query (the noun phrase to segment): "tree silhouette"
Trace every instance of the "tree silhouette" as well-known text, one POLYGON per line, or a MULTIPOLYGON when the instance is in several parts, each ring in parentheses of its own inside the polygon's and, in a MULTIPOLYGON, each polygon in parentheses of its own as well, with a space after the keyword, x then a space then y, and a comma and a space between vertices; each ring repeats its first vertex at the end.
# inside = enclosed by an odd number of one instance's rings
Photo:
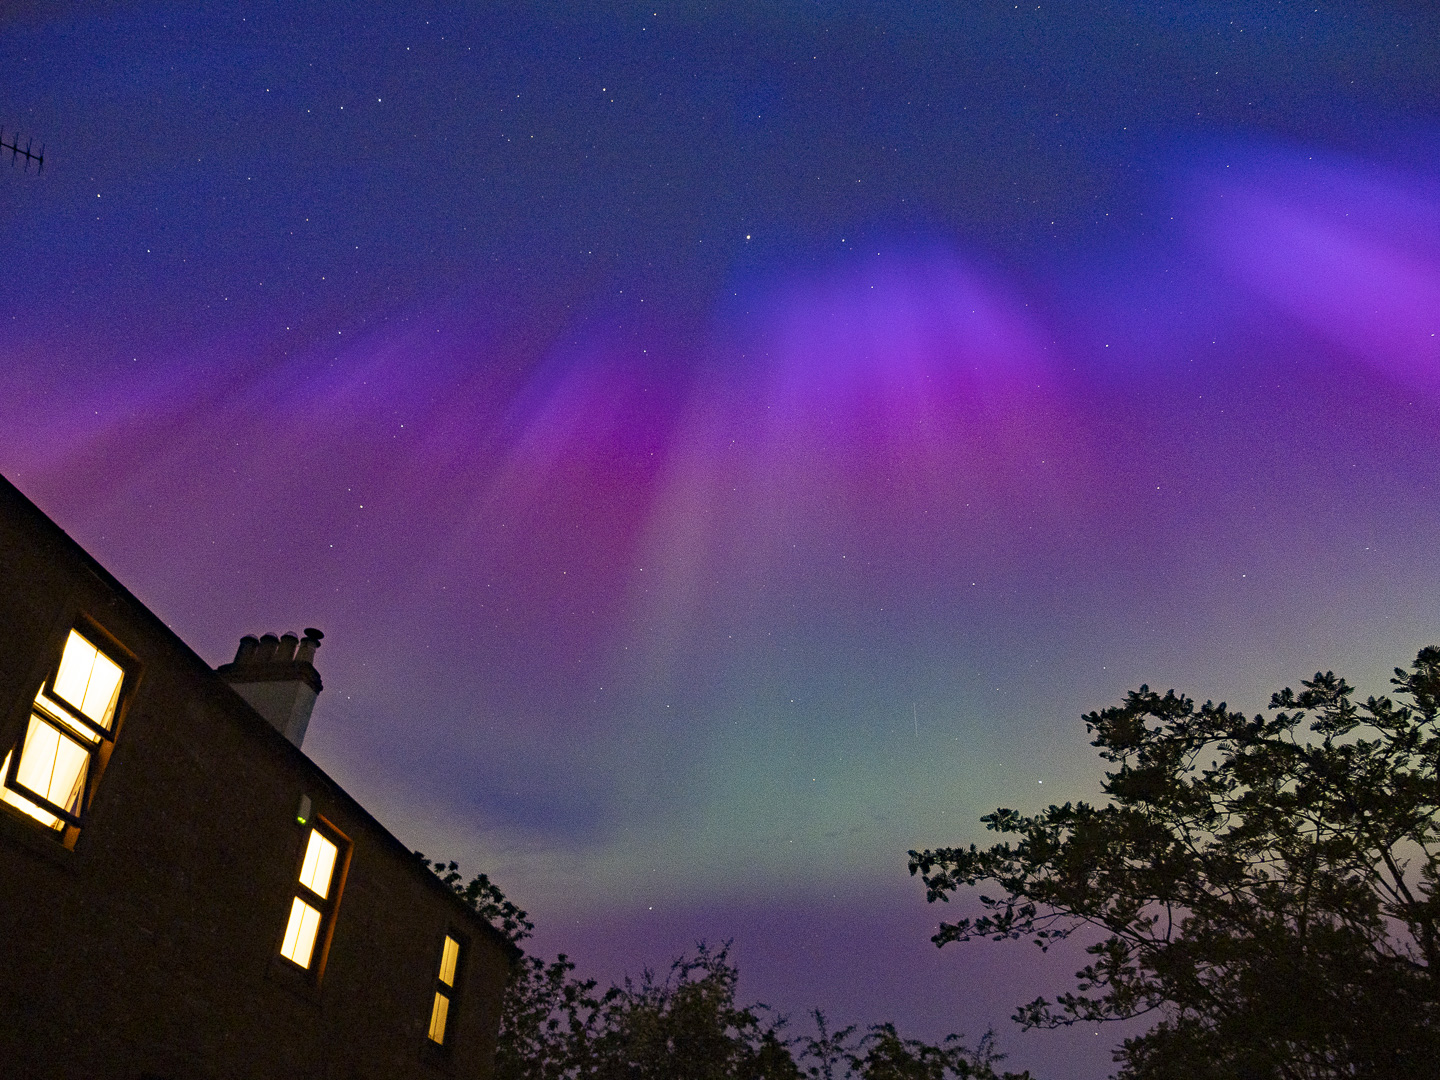
MULTIPOLYGON (((996 1072, 1001 1059, 988 1032, 972 1052, 955 1034, 938 1046, 900 1036, 892 1023, 875 1024, 858 1037, 855 1024, 832 1032, 821 1010, 813 1013, 817 1034, 806 1038, 786 1035, 787 1019, 763 1004, 737 1004, 738 967, 729 960, 729 942, 716 949, 701 942, 692 954, 676 959, 663 979, 649 969, 599 993, 596 980, 575 977, 575 964, 562 953, 554 961, 523 954, 512 969, 502 1013, 494 1073, 496 1080, 805 1080, 1031 1080, 1028 1073, 996 1072)), ((456 862, 432 861, 417 853, 423 864, 518 946, 534 929, 527 915, 482 873, 466 884, 456 862)))
POLYGON ((934 942, 1028 938, 1043 948, 1080 930, 1096 933, 1075 990, 1020 1006, 1014 1018, 1027 1028, 1154 1016, 1155 1026, 1115 1050, 1123 1080, 1372 1077, 1440 1077, 1440 995, 1437 991, 1437 811, 1440 807, 1440 649, 1425 648, 1410 669, 1395 670, 1396 701, 1381 696, 1357 705, 1352 688, 1329 671, 1272 696, 1269 714, 1250 718, 1219 705, 1140 687, 1117 706, 1084 717, 1102 759, 1116 766, 1102 785, 1107 805, 1066 804, 1029 816, 1004 808, 982 819, 989 829, 1016 838, 982 850, 974 846, 910 852, 910 870, 923 876, 929 901, 946 900, 961 887, 995 884, 1002 895, 977 898, 985 914, 942 924, 934 942))

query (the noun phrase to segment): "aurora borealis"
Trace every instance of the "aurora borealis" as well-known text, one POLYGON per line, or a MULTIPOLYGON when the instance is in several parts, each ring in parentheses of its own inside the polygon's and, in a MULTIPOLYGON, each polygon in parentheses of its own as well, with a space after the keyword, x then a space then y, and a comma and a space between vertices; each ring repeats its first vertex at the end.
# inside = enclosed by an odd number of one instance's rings
POLYGON ((228 661, 241 634, 320 626, 325 683, 305 749, 409 845, 490 872, 541 924, 537 944, 606 979, 667 960, 699 938, 734 939, 746 996, 935 1036, 994 1025, 1014 1064, 1084 1079, 1106 1073, 1110 1032, 1019 1035, 1005 1021, 1014 1002, 1059 989, 1074 964, 1018 945, 934 948, 925 940, 938 916, 904 872, 908 847, 984 840, 981 813, 1094 795, 1100 770, 1078 718, 1142 682, 1258 709, 1272 691, 1329 666, 1370 692, 1440 632, 1440 337, 1440 20, 1421 6, 1236 4, 614 6, 49 4, 3 16, 0 120, 47 145, 43 174, 1 173, 8 272, 0 282, 0 469, 214 665, 228 661))

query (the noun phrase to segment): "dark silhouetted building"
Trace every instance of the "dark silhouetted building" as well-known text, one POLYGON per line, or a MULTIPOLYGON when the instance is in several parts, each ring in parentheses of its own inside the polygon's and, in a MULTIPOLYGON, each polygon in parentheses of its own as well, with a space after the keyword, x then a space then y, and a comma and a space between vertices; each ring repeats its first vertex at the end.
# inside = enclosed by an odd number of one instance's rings
POLYGON ((0 478, 0 1026, 0 1078, 367 1080, 490 1075, 507 971, 518 951, 299 750, 322 681, 313 663, 321 633, 243 638, 235 661, 214 671, 14 487, 0 478))

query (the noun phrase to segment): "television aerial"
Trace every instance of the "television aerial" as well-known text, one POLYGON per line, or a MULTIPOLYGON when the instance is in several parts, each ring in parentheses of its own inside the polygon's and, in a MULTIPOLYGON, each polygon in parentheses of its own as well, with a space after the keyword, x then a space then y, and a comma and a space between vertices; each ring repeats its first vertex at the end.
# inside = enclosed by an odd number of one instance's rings
POLYGON ((2 126, 0 129, 0 159, 4 152, 10 152, 12 157, 12 166, 18 163, 23 163, 24 170, 28 172, 29 166, 34 162, 37 174, 43 171, 43 145, 36 152, 33 147, 33 138, 28 138, 24 147, 20 145, 18 132, 10 135, 7 140, 2 126))

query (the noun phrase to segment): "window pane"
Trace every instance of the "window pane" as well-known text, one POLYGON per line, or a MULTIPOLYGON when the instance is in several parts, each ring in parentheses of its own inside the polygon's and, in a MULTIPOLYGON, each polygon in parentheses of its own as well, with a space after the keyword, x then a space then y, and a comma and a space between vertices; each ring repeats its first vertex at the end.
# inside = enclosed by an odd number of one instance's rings
POLYGON ((433 1003, 428 1035, 431 1040, 438 1044, 443 1044, 448 1013, 449 1000, 441 993, 437 991, 433 1003))
MULTIPOLYGON (((11 805, 45 825, 58 830, 64 827, 63 820, 44 810, 33 802, 6 787, 0 790, 0 801, 11 805)), ((5 757, 3 766, 0 766, 0 778, 8 776, 11 760, 13 756, 13 751, 5 757)))
POLYGON ((69 635, 55 680, 56 695, 79 710, 82 705, 98 650, 76 632, 72 630, 69 635))
POLYGON ((103 653, 97 652, 96 659, 81 708, 83 713, 102 727, 109 729, 112 723, 123 676, 123 670, 103 653))
POLYGON ((81 794, 89 756, 87 748, 32 713, 17 772, 17 782, 32 791, 73 814, 78 814, 81 794))
POLYGON ((55 694, 101 726, 108 728, 112 722, 123 674, 122 669, 73 629, 67 641, 55 680, 55 694))
POLYGON ((337 854, 337 847, 316 830, 312 828, 299 880, 301 884, 323 899, 327 898, 337 854))
POLYGON ((320 912, 297 897, 293 901, 290 917, 281 950, 282 955, 302 967, 309 967, 320 922, 320 912))
POLYGON ((445 939, 439 976, 440 981, 448 986, 453 986, 459 947, 458 942, 447 935, 445 939))

